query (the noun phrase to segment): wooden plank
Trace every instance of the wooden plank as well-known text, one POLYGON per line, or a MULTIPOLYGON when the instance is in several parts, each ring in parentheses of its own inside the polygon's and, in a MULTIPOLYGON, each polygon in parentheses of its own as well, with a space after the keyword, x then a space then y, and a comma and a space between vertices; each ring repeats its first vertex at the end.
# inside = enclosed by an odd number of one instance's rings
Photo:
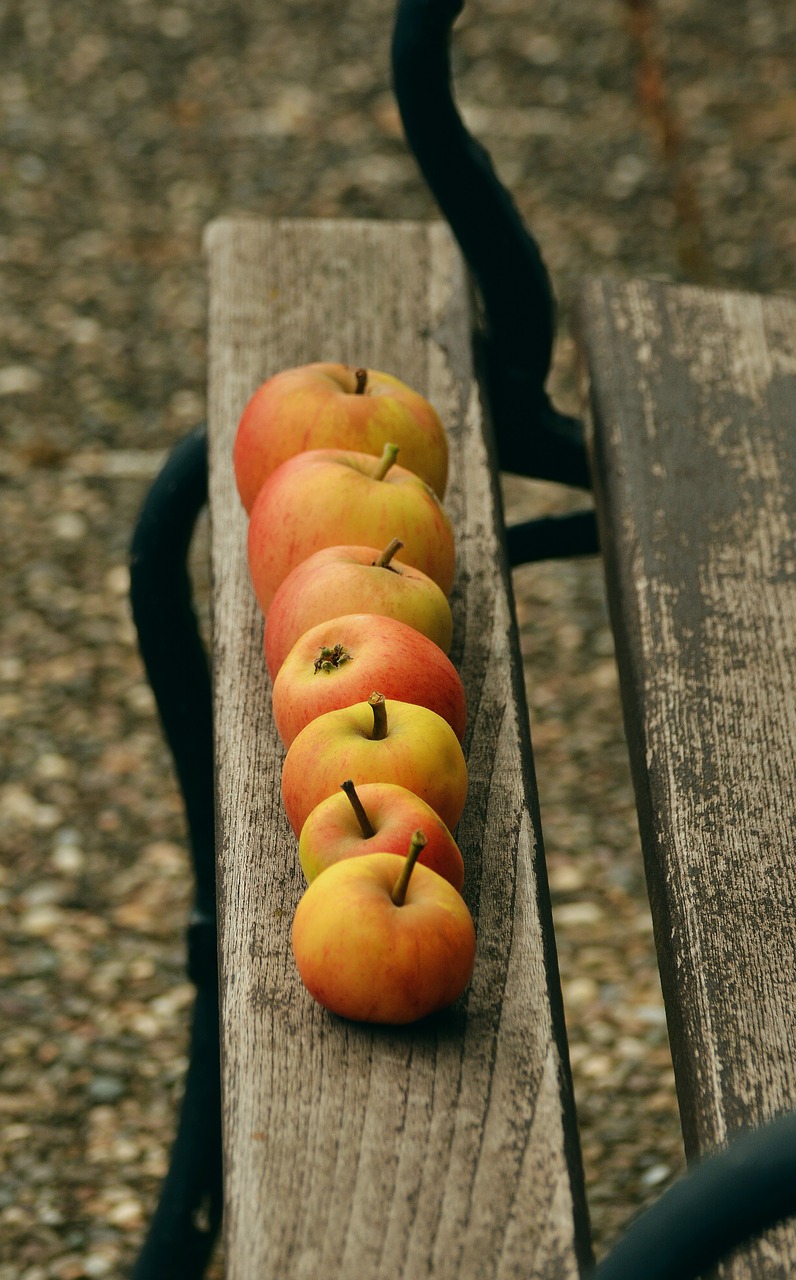
MULTIPOLYGON (((645 859, 687 1151, 691 1156, 723 1144, 735 1131, 796 1107, 796 459, 796 301, 649 283, 592 281, 581 297, 580 322, 597 499, 645 859)), ((733 1278, 796 1274, 796 1230, 789 1226, 728 1267, 733 1278)))
POLYGON ((357 1278, 575 1277, 588 1250, 581 1176, 518 647, 507 571, 497 534, 500 511, 472 368, 465 282, 458 257, 444 229, 422 224, 222 221, 209 228, 211 508, 218 802, 218 854, 226 1199, 225 1231, 229 1280, 357 1278), (232 484, 231 447, 238 416, 250 393, 269 373, 314 359, 337 359, 391 371, 429 396, 449 430, 452 466, 446 505, 455 523, 458 558, 452 656, 468 691, 468 801, 457 833, 466 865, 465 896, 478 925, 477 963, 469 993, 448 1013, 409 1029, 370 1029, 331 1017, 312 1003, 297 980, 290 949, 291 918, 304 886, 295 846, 278 798, 283 752, 270 715, 270 687, 262 660, 262 631, 247 576, 244 516, 232 484))

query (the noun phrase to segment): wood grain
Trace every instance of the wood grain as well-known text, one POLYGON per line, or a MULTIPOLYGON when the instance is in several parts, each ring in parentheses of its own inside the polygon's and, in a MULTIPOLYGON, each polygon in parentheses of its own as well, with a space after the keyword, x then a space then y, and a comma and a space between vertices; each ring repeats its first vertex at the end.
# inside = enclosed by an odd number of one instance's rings
MULTIPOLYGON (((644 852, 686 1144, 690 1156, 722 1144, 738 1131, 796 1106, 796 301, 654 284, 593 281, 583 290, 580 318, 597 497, 644 852)), ((734 1279, 796 1275, 796 1230, 790 1227, 773 1233, 726 1269, 734 1279)))
POLYGON ((467 290, 458 258, 444 229, 421 224, 222 221, 209 228, 211 513, 226 1206, 228 1280, 440 1278, 575 1277, 588 1251, 582 1185, 521 673, 508 575, 497 532, 501 516, 471 361, 467 290), (249 394, 271 372, 314 359, 337 359, 390 371, 429 395, 448 428, 452 458, 447 506, 455 525, 458 555, 452 656, 467 690, 469 795, 458 835, 466 867, 465 896, 478 925, 477 963, 468 994, 447 1014, 408 1029, 370 1029, 334 1018, 313 1004, 298 980, 290 950, 291 918, 304 886, 295 847, 278 795, 283 752, 272 723, 259 620, 247 577, 244 516, 232 483, 231 448, 237 419, 249 394))

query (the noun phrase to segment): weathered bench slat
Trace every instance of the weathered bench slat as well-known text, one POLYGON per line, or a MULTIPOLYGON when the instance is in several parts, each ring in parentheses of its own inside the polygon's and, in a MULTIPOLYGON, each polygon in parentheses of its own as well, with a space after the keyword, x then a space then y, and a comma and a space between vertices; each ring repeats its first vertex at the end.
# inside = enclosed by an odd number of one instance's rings
POLYGON ((206 237, 210 284, 210 486, 213 598, 227 1266, 229 1279, 405 1278, 575 1277, 588 1250, 581 1178, 519 657, 507 573, 497 537, 498 501, 488 462, 472 365, 465 283, 458 256, 442 227, 416 224, 226 221, 213 224, 206 237), (316 1008, 299 983, 290 952, 290 923, 304 883, 278 791, 284 755, 270 715, 270 689, 262 658, 262 627, 247 577, 244 516, 234 488, 230 454, 236 421, 250 392, 271 372, 314 359, 337 359, 392 371, 430 396, 450 431, 452 473, 446 504, 455 522, 459 563, 454 598, 454 660, 462 675, 469 699, 469 796, 458 834, 466 866, 466 897, 478 924, 478 958, 469 994, 444 1016, 416 1028, 378 1030, 345 1023, 316 1008))
MULTIPOLYGON (((740 1129, 796 1107, 796 302, 634 281, 622 284, 594 281, 583 290, 580 313, 600 522, 644 851, 687 1150, 691 1155, 709 1150, 740 1129)), ((788 1226, 729 1266, 732 1277, 796 1275, 796 1230, 788 1226)))

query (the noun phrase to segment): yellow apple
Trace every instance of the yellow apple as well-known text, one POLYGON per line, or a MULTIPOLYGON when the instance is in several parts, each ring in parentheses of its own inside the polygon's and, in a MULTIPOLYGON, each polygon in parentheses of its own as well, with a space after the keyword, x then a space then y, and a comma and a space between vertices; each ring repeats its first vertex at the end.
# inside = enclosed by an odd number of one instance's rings
POLYGON ((344 545, 325 548, 311 555, 295 567, 277 590, 269 608, 264 631, 264 650, 269 673, 273 679, 291 648, 303 633, 322 622, 347 613, 372 613, 396 618, 426 635, 447 654, 452 640, 453 625, 450 604, 441 589, 430 577, 400 559, 401 541, 394 537, 383 550, 369 546, 344 545))
POLYGON ((320 801, 337 792, 341 779, 352 779, 357 786, 366 782, 395 782, 423 798, 453 832, 464 808, 467 789, 467 767, 459 741, 447 721, 429 709, 401 701, 386 701, 380 693, 374 693, 367 701, 321 715, 302 729, 289 748, 282 769, 281 793, 283 804, 294 833, 299 836, 307 817, 320 801))
POLYGON ((450 519, 431 488, 419 477, 396 463, 397 448, 388 444, 380 460, 366 453, 336 449, 307 451, 285 461, 263 484, 251 512, 248 533, 248 559, 251 578, 260 608, 266 615, 278 587, 296 566, 319 549, 348 542, 383 545, 394 536, 403 542, 403 560, 432 577, 447 597, 452 589, 455 569, 454 535, 450 519))
POLYGON ((306 819, 299 840, 299 857, 306 879, 310 882, 330 866, 343 859, 362 856, 376 851, 403 854, 408 847, 413 832, 420 827, 426 836, 426 843, 419 856, 418 862, 435 871, 461 892, 464 880, 464 865, 460 850, 448 828, 424 800, 400 785, 390 782, 361 784, 359 788, 349 779, 341 783, 338 791, 319 803, 306 819))
POLYGON ((292 947, 300 977, 313 998, 332 1012, 348 1019, 383 1024, 408 1024, 447 1007, 464 991, 472 975, 476 942, 473 921, 460 894, 436 872, 415 863, 423 842, 422 832, 416 832, 406 858, 393 853, 376 853, 335 863, 309 885, 297 907, 292 930, 292 947))
POLYGON ((424 479, 442 500, 445 493, 448 465, 448 447, 444 428, 434 408, 424 397, 391 374, 339 364, 320 362, 282 371, 267 379, 254 393, 245 408, 237 428, 233 456, 237 486, 245 509, 250 513, 261 485, 282 463, 299 452, 321 448, 351 449, 379 456, 388 440, 400 446, 403 465, 424 479))

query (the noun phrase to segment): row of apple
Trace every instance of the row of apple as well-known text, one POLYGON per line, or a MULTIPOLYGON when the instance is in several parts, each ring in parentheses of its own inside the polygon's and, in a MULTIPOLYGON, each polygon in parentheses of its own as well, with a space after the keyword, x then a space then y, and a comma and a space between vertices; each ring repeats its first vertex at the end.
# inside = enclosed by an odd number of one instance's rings
POLYGON ((253 589, 265 619, 264 652, 271 679, 274 721, 286 748, 281 793, 308 885, 293 919, 292 946, 301 979, 315 999, 334 1012, 360 1021, 409 1022, 451 1004, 468 983, 474 961, 475 929, 462 897, 463 859, 453 836, 467 793, 467 770, 461 744, 467 719, 463 682, 448 656, 453 626, 448 599, 454 580, 455 550, 452 524, 442 504, 447 478, 447 438, 429 401, 390 375, 340 365, 316 364, 275 374, 253 394, 237 427, 233 458, 238 492, 249 515, 248 557, 253 589))

